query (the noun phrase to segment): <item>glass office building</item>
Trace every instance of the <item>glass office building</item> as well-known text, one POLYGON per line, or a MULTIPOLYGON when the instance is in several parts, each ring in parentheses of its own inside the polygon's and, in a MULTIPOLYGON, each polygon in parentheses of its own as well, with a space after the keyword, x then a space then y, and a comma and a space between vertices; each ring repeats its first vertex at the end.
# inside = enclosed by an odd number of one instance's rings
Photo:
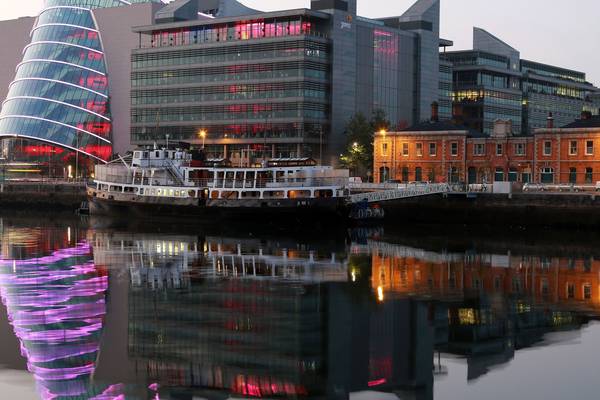
POLYGON ((336 163, 346 144, 346 124, 359 111, 369 118, 374 110, 383 109, 394 127, 402 122, 407 125, 429 114, 431 102, 438 100, 439 0, 419 0, 403 16, 378 19, 363 18, 356 14, 356 0, 312 0, 310 9, 302 9, 265 12, 250 9, 233 0, 177 0, 158 12, 155 24, 133 28, 140 35, 139 47, 132 52, 131 144, 148 146, 169 141, 185 141, 204 148, 210 158, 229 158, 234 165, 247 165, 271 157, 312 157, 328 164, 336 163))
POLYGON ((554 125, 558 127, 567 125, 579 117, 584 110, 594 113, 594 95, 599 90, 586 80, 585 73, 522 59, 519 51, 482 29, 474 27, 473 50, 440 53, 440 61, 452 63, 453 69, 453 94, 454 116, 466 125, 486 134, 490 134, 493 129, 494 121, 499 119, 512 121, 514 134, 532 134, 536 128, 543 128, 547 126, 549 113, 553 113, 554 125))
POLYGON ((113 126, 110 101, 110 85, 104 46, 94 10, 100 8, 116 7, 151 1, 91 0, 47 0, 31 31, 31 42, 24 48, 22 62, 17 66, 16 75, 11 84, 0 115, 0 138, 12 138, 9 148, 12 157, 38 162, 38 167, 43 159, 50 171, 52 159, 57 170, 62 171, 65 165, 73 164, 68 173, 70 177, 89 168, 89 164, 109 161, 113 152, 113 126))

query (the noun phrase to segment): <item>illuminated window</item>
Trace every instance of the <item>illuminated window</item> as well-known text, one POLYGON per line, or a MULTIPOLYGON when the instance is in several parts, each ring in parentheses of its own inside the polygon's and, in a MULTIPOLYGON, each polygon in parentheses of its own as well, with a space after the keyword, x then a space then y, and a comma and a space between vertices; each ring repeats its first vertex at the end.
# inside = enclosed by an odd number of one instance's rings
POLYGON ((577 155, 578 150, 577 147, 577 141, 570 141, 569 151, 569 155, 577 155))
POLYGON ((459 309, 458 312, 459 321, 461 325, 475 325, 476 323, 476 315, 475 310, 471 309, 459 309))

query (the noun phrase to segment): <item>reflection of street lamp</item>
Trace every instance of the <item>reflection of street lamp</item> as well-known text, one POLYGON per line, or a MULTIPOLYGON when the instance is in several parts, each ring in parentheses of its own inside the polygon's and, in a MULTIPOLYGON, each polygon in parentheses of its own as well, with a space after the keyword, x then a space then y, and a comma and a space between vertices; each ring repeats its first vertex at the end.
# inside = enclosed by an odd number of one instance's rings
POLYGON ((200 129, 199 135, 202 139, 202 148, 204 151, 205 147, 205 140, 207 135, 207 131, 203 129, 201 131, 200 129))
POLYGON ((75 176, 75 180, 79 179, 78 178, 79 160, 79 131, 77 131, 76 136, 77 141, 76 148, 76 159, 75 176))

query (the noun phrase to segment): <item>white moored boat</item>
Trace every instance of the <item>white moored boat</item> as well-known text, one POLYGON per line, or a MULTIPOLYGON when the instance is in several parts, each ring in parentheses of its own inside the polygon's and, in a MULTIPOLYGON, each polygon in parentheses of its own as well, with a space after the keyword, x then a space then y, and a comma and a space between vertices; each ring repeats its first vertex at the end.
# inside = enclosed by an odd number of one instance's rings
POLYGON ((350 171, 326 166, 319 166, 310 158, 271 159, 253 167, 234 167, 226 160, 204 160, 202 152, 179 149, 146 149, 134 151, 127 159, 122 158, 109 164, 96 166, 93 184, 87 188, 91 214, 110 214, 135 211, 153 214, 206 215, 209 209, 211 215, 240 215, 255 216, 280 213, 303 213, 315 215, 323 212, 340 215, 345 213, 345 202, 350 171))

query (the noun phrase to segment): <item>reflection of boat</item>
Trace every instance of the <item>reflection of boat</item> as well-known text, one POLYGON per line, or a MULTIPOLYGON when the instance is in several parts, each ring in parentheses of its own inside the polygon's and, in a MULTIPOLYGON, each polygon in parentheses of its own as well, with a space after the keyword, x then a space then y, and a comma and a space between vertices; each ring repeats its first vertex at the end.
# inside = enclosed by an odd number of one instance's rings
POLYGON ((349 175, 348 171, 325 166, 316 166, 313 159, 272 159, 257 167, 237 168, 225 164, 223 160, 203 160, 203 154, 184 150, 157 149, 134 151, 130 161, 120 160, 107 165, 96 166, 94 184, 87 189, 91 214, 120 214, 134 212, 150 215, 162 214, 195 215, 212 218, 221 216, 263 218, 275 216, 280 214, 313 218, 324 216, 341 217, 345 212, 345 198, 349 175))

